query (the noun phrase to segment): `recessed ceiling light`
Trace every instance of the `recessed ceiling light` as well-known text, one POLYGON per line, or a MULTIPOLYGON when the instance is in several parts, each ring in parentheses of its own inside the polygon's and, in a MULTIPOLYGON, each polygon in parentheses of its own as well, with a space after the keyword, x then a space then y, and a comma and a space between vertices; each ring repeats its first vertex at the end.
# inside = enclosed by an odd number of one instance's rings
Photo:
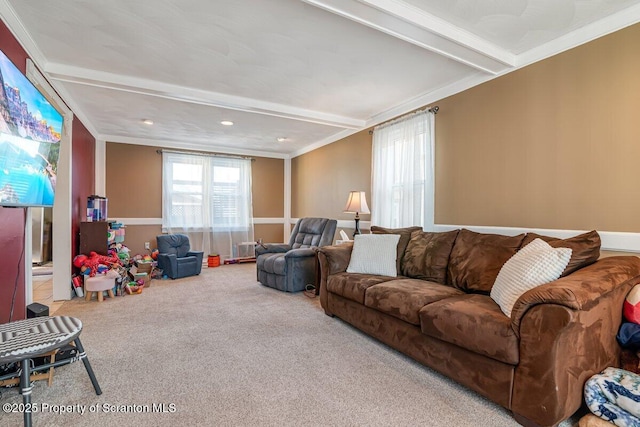
POLYGON ((277 140, 279 142, 283 142, 287 140, 287 138, 285 137, 278 137, 277 140))
POLYGON ((224 120, 220 122, 222 125, 227 126, 232 126, 234 123, 232 121, 226 120, 224 120))
POLYGON ((143 118, 142 123, 148 125, 152 125, 154 124, 153 120, 149 119, 144 119, 143 118))

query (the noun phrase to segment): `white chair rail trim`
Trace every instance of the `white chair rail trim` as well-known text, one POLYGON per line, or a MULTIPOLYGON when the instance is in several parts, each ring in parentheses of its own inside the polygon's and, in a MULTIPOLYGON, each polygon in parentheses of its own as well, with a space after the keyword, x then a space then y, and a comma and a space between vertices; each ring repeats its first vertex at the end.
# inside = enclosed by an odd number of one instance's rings
MULTIPOLYGON (((552 229, 527 228, 511 227, 485 226, 456 225, 435 224, 434 231, 447 231, 455 229, 465 228, 480 233, 490 233, 508 235, 515 235, 523 233, 532 232, 539 234, 561 238, 568 238, 591 230, 574 230, 552 229)), ((628 252, 636 252, 640 253, 640 233, 628 232, 614 232, 597 230, 600 235, 602 242, 602 250, 628 252)))

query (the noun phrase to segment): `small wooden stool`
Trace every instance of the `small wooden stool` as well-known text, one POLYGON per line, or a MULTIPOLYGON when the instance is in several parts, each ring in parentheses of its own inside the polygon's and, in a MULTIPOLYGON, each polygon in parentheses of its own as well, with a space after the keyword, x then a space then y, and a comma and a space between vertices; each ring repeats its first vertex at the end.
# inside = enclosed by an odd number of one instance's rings
MULTIPOLYGON (((90 301, 92 298, 92 294, 97 294, 97 299, 100 303, 101 302, 105 299, 104 298, 103 294, 104 290, 102 291, 84 291, 86 292, 85 299, 86 301, 90 301)), ((114 295, 112 289, 108 289, 110 290, 107 290, 107 293, 110 298, 114 298, 114 295)))
POLYGON ((99 276, 91 277, 85 276, 84 283, 84 288, 86 294, 85 299, 87 301, 91 301, 93 292, 97 294, 97 300, 102 303, 103 299, 103 292, 107 291, 109 297, 114 298, 113 290, 112 290, 115 285, 115 281, 114 278, 108 275, 100 277, 99 276))

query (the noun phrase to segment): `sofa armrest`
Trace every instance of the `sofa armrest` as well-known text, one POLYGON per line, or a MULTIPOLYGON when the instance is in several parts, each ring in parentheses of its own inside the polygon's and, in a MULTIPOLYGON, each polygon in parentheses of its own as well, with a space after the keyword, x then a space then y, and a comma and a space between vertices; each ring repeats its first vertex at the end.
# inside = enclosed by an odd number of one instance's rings
POLYGON ((267 243, 260 245, 261 244, 256 245, 255 252, 256 256, 268 253, 285 253, 292 249, 289 244, 283 244, 267 243))
MULTIPOLYGON (((345 272, 349 264, 353 246, 353 242, 346 242, 340 245, 319 247, 318 252, 323 254, 324 256, 321 261, 321 269, 323 261, 327 263, 326 268, 326 276, 341 272, 345 272)), ((324 275, 325 270, 322 270, 324 275)))
POLYGON ((318 249, 318 263, 320 267, 320 277, 319 277, 317 293, 319 293, 321 305, 327 315, 333 316, 329 309, 327 301, 328 299, 327 284, 328 276, 346 271, 349 263, 353 247, 353 243, 342 243, 344 244, 333 246, 325 246, 318 249))
POLYGON ((174 254, 163 254, 161 253, 157 255, 158 267, 163 270, 163 273, 169 277, 174 278, 177 273, 177 256, 174 254))
MULTIPOLYGON (((511 320, 514 331, 519 336, 522 319, 531 308, 540 304, 552 304, 561 305, 574 310, 588 310, 599 302, 602 297, 622 286, 626 286, 630 290, 631 286, 628 282, 640 275, 640 258, 633 256, 617 256, 602 259, 567 276, 530 290, 523 294, 515 303, 512 311, 511 320)), ((617 309, 622 310, 622 301, 617 309)))
POLYGON ((204 252, 202 251, 191 251, 187 252, 186 256, 193 256, 197 258, 200 263, 202 263, 204 256, 204 252))
POLYGON ((619 366, 620 348, 616 341, 616 335, 622 321, 622 308, 624 300, 630 289, 640 281, 640 258, 632 256, 606 258, 553 282, 528 291, 517 301, 512 314, 512 325, 519 338, 519 362, 515 371, 512 395, 511 409, 522 424, 527 425, 524 421, 531 420, 538 425, 554 425, 573 414, 582 404, 584 382, 592 375, 609 366, 619 366))

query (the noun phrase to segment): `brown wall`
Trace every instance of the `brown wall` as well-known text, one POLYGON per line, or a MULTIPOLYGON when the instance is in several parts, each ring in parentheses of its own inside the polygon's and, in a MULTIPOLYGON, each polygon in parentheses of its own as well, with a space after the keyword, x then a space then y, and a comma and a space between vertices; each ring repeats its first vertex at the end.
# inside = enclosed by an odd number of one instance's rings
POLYGON ((640 228, 640 188, 637 177, 637 161, 640 157, 640 121, 637 117, 640 106, 640 52, 638 48, 640 25, 636 25, 522 69, 438 102, 440 109, 436 119, 436 223, 480 225, 639 232, 640 228))
MULTIPOLYGON (((160 219, 162 215, 162 156, 157 153, 158 147, 143 146, 106 142, 106 196, 109 200, 109 217, 113 219, 126 218, 151 218, 160 219)), ((253 210, 255 218, 282 218, 284 214, 284 160, 256 157, 252 165, 253 210)), ((134 254, 147 252, 144 248, 144 242, 150 242, 151 247, 156 247, 156 236, 161 233, 161 225, 129 225, 126 229, 125 243, 134 254)), ((263 241, 282 241, 283 225, 260 224, 255 226, 255 238, 263 237, 263 241)))
POLYGON ((252 164, 252 197, 254 217, 275 218, 280 218, 284 217, 284 160, 280 159, 266 158, 257 158, 252 164))
POLYGON ((254 227, 254 234, 256 241, 260 239, 265 243, 281 243, 284 241, 283 238, 284 228, 283 224, 255 224, 254 227))
MULTIPOLYGON (((253 212, 255 218, 284 218, 284 160, 280 159, 262 158, 257 158, 252 165, 253 212)), ((284 225, 280 224, 256 224, 254 227, 254 236, 256 240, 260 239, 264 242, 283 242, 284 225)))
MULTIPOLYGON (((640 52, 637 48, 640 32, 639 24, 514 72, 432 104, 441 107, 436 119, 436 188, 435 221, 439 224, 501 226, 562 229, 596 229, 604 231, 640 232, 640 190, 636 172, 640 151, 640 121, 636 117, 640 108, 640 52)), ((351 218, 349 214, 341 214, 349 187, 359 185, 369 194, 371 137, 363 132, 293 159, 293 216, 325 215, 343 219, 351 218)))
POLYGON ((108 218, 162 218, 162 156, 156 153, 157 147, 112 143, 106 142, 106 196, 108 200, 108 218))
MULTIPOLYGON (((292 217, 297 218, 309 216, 318 217, 324 217, 341 220, 354 220, 354 214, 343 213, 350 190, 361 190, 366 192, 367 201, 371 202, 371 144, 372 138, 368 130, 364 130, 341 140, 313 151, 292 159, 292 217)), ((361 221, 370 221, 370 215, 360 214, 361 221)), ((351 228, 344 231, 352 232, 351 228)))

